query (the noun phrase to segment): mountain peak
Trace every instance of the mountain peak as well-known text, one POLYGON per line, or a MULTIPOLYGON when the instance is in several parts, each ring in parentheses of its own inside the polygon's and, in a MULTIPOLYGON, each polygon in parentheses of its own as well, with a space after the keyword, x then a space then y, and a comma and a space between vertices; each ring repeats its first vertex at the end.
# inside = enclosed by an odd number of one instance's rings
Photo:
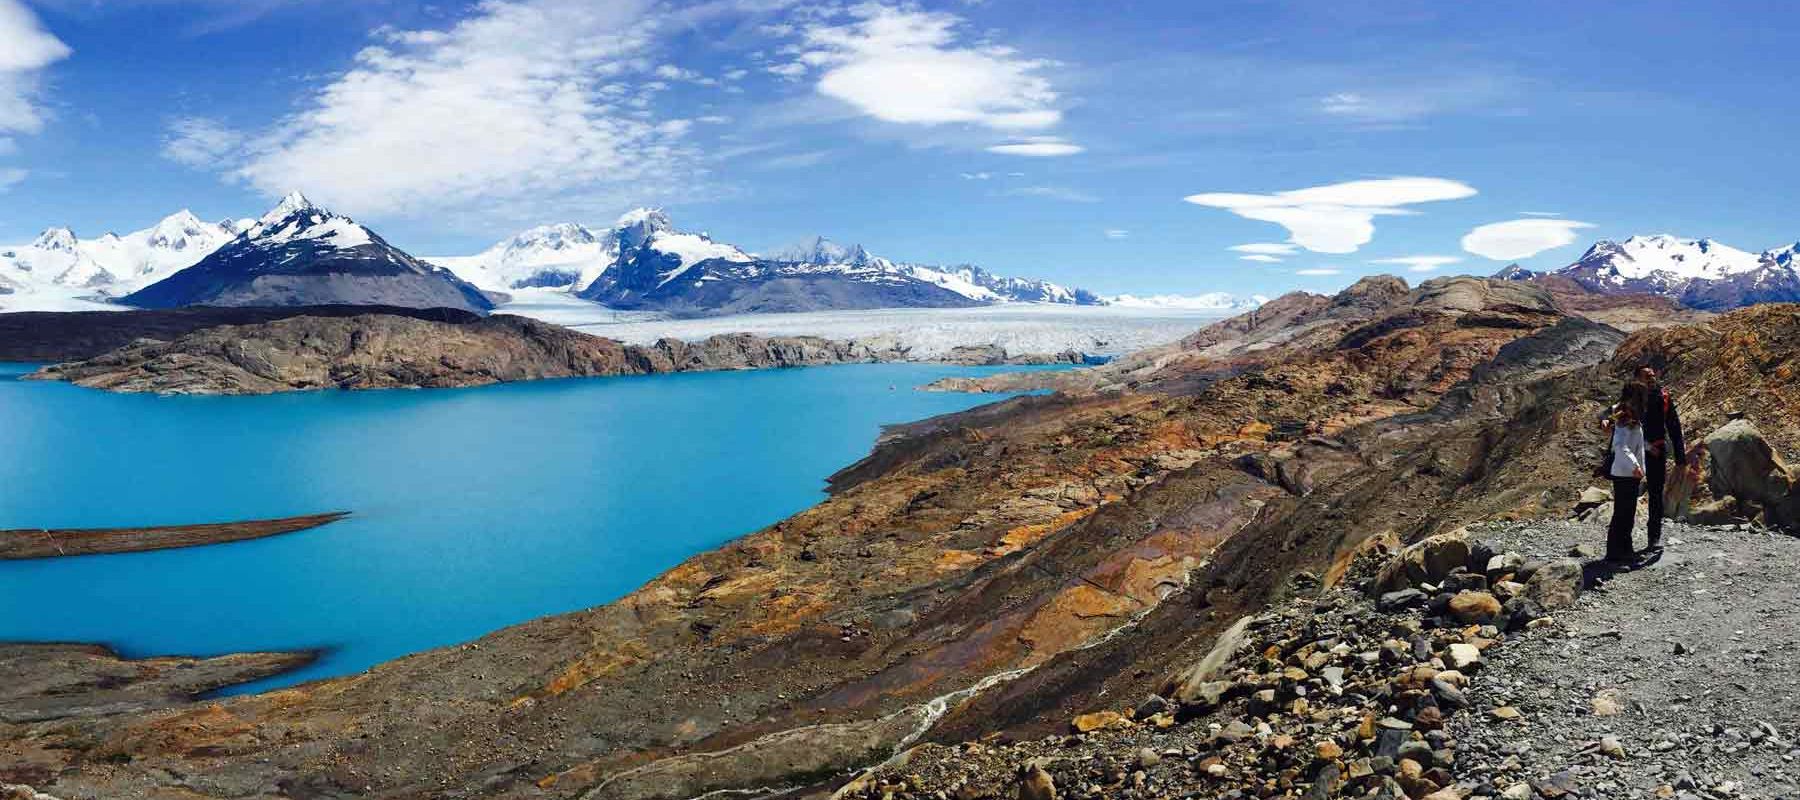
POLYGON ((797 244, 776 250, 770 257, 783 261, 821 265, 848 264, 861 266, 869 262, 872 257, 860 244, 845 246, 822 236, 814 236, 797 244))
POLYGON ((321 210, 299 191, 293 191, 288 194, 275 206, 262 216, 259 222, 263 225, 267 226, 278 222, 297 212, 309 210, 321 210))
POLYGON ((31 245, 37 249, 62 251, 72 251, 76 248, 77 239, 73 231, 67 227, 54 227, 44 230, 31 245))
POLYGON ((616 223, 621 249, 631 249, 643 246, 654 234, 675 231, 674 226, 669 216, 661 208, 637 208, 621 216, 616 223))

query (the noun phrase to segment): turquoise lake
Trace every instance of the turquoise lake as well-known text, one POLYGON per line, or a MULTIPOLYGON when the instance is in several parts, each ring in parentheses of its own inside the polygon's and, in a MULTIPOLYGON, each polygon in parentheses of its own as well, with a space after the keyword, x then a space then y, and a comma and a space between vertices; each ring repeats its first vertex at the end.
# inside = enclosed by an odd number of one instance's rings
POLYGON ((132 554, 0 563, 0 640, 103 642, 131 656, 322 648, 327 654, 310 668, 251 686, 260 689, 355 671, 408 653, 463 641, 510 624, 612 601, 686 557, 779 520, 823 499, 823 478, 867 454, 882 426, 994 402, 995 396, 919 392, 912 388, 944 376, 989 374, 999 369, 917 365, 873 365, 536 382, 457 390, 292 393, 261 397, 166 397, 112 394, 61 384, 15 380, 28 367, 0 363, 0 529, 135 526, 237 520, 347 509, 353 517, 321 528, 251 542, 132 554))

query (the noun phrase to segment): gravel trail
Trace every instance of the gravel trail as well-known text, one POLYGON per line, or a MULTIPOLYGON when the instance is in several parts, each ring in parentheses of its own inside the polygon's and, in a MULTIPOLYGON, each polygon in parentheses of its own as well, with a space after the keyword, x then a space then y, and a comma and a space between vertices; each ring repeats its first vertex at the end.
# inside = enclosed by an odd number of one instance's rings
MULTIPOLYGON (((1714 528, 1669 524, 1662 554, 1642 554, 1635 568, 1613 571, 1589 561, 1589 587, 1575 607, 1555 616, 1559 624, 1532 631, 1494 652, 1491 668, 1475 678, 1469 693, 1490 707, 1510 706, 1520 713, 1514 721, 1498 721, 1491 713, 1458 721, 1453 730, 1466 743, 1465 769, 1504 790, 1526 781, 1541 796, 1555 796, 1560 787, 1588 797, 1800 798, 1800 559, 1800 539, 1748 526, 1714 528)), ((1538 522, 1490 527, 1481 534, 1497 547, 1539 557, 1564 556, 1580 546, 1593 553, 1604 548, 1604 530, 1581 523, 1538 522)))

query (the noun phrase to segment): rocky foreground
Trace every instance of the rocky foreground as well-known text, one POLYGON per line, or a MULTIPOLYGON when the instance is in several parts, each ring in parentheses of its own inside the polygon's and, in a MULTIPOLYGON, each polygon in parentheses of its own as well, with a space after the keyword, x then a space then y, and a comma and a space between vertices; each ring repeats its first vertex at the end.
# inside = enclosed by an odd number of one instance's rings
POLYGON ((1591 559, 1605 532, 1590 525, 1542 522, 1488 525, 1435 537, 1388 557, 1379 541, 1333 586, 1306 572, 1290 579, 1289 600, 1240 621, 1190 666, 1171 674, 1157 692, 1074 716, 1063 734, 1017 741, 1007 737, 913 748, 862 774, 836 793, 841 798, 992 798, 1351 797, 1450 800, 1481 796, 1523 800, 1584 797, 1785 798, 1800 792, 1800 713, 1790 701, 1800 684, 1800 626, 1784 613, 1800 595, 1790 575, 1800 566, 1800 540, 1749 527, 1671 527, 1669 549, 1625 570, 1591 559), (1679 596, 1684 608, 1658 602, 1679 596))
MULTIPOLYGON (((1355 554, 1425 540, 1474 523, 1566 517, 1580 502, 1601 442, 1593 421, 1631 369, 1651 355, 1664 362, 1687 424, 1700 435, 1741 417, 1769 453, 1800 451, 1794 371, 1800 352, 1800 308, 1765 305, 1686 325, 1626 332, 1566 310, 1548 290, 1527 283, 1445 278, 1416 287, 1377 277, 1330 298, 1298 294, 1066 385, 1059 394, 1019 398, 894 429, 869 457, 832 477, 831 497, 812 509, 681 564, 618 602, 503 629, 470 644, 419 653, 356 675, 258 695, 129 713, 79 713, 0 726, 0 779, 63 797, 478 797, 684 800, 713 792, 823 795, 914 746, 1055 742, 1078 716, 1131 710, 1158 693, 1182 742, 1157 749, 1145 779, 1179 768, 1229 780, 1209 796, 1276 796, 1317 791, 1323 739, 1344 750, 1328 796, 1460 793, 1481 786, 1567 796, 1553 776, 1577 766, 1538 744, 1509 773, 1483 773, 1479 738, 1431 728, 1430 706, 1455 726, 1454 702, 1417 668, 1461 672, 1468 686, 1442 679, 1480 711, 1502 692, 1480 687, 1483 666, 1563 623, 1518 630, 1533 548, 1494 545, 1522 559, 1494 574, 1470 555, 1440 608, 1452 568, 1372 577, 1390 607, 1366 611, 1355 554), (1298 599, 1290 620, 1258 623, 1259 650, 1231 653, 1228 677, 1184 680, 1228 631, 1298 599), (1206 718, 1240 739, 1235 754, 1203 764, 1219 747, 1206 718), (1249 717, 1202 717, 1194 698, 1249 717), (1325 668, 1345 669, 1343 696, 1331 694, 1325 668), (1228 679, 1235 688, 1208 701, 1207 687, 1228 679), (1276 736, 1292 742, 1261 761, 1276 736)), ((1773 458, 1755 470, 1733 463, 1694 505, 1731 519, 1777 521, 1800 477, 1773 458), (1723 476, 1758 474, 1755 491, 1723 476)), ((1104 756, 1100 775, 1041 766, 1060 790, 1116 794, 1124 784, 1104 782, 1148 743, 1104 756)), ((1099 718, 1089 738, 1156 728, 1099 718)), ((1552 620, 1568 614, 1542 597, 1534 600, 1552 620)), ((904 771, 875 773, 895 793, 904 771)), ((955 794, 950 778, 923 792, 955 794)))

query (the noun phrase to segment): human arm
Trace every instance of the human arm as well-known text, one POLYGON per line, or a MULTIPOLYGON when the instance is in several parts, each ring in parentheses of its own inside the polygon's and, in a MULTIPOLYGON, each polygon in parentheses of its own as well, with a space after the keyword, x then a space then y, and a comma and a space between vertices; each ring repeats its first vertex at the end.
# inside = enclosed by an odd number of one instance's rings
POLYGON ((1667 441, 1677 465, 1686 466, 1686 453, 1684 437, 1677 407, 1672 399, 1667 399, 1665 421, 1667 441))

